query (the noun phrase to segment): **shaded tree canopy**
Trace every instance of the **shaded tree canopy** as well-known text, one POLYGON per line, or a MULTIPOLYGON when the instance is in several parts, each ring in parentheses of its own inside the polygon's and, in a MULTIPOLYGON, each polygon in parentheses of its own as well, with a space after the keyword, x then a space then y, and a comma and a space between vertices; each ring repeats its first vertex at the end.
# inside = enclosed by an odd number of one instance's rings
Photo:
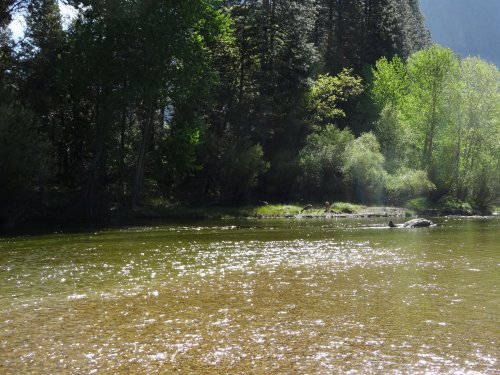
POLYGON ((75 18, 64 27, 57 0, 2 1, 0 12, 0 140, 2 144, 1 219, 6 220, 21 206, 36 216, 63 213, 91 218, 105 215, 115 208, 132 208, 155 203, 244 203, 258 200, 341 199, 384 201, 389 193, 400 200, 413 194, 449 194, 484 202, 491 200, 499 176, 487 177, 498 159, 494 137, 498 120, 496 70, 478 59, 458 60, 451 51, 430 45, 417 0, 252 0, 134 1, 68 0, 66 5, 75 7, 75 18), (15 42, 7 25, 21 8, 26 20, 25 39, 15 42), (426 184, 399 192, 400 181, 425 179, 426 184), (450 105, 459 105, 459 113, 449 110, 450 105))

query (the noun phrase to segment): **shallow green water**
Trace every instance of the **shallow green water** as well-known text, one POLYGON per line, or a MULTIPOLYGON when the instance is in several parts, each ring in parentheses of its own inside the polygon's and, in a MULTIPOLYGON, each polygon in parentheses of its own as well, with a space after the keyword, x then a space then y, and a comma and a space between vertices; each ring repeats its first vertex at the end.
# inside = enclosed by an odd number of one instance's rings
POLYGON ((499 374, 500 341, 500 219, 491 219, 439 219, 439 227, 408 230, 382 228, 382 220, 341 220, 227 221, 194 223, 189 225, 157 224, 44 235, 0 238, 0 374, 38 373, 134 373, 331 374, 499 374))

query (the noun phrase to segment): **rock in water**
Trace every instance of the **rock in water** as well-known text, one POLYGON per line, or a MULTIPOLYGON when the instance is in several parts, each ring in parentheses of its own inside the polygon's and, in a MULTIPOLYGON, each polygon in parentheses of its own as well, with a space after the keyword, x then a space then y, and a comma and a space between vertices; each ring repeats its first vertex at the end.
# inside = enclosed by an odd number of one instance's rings
POLYGON ((391 228, 409 228, 428 227, 436 225, 431 221, 426 219, 421 218, 417 218, 406 222, 403 224, 394 224, 391 220, 388 225, 391 228))
POLYGON ((404 223, 402 227, 407 228, 408 228, 429 227, 433 225, 434 225, 432 221, 426 219, 420 218, 416 218, 418 219, 413 219, 408 221, 404 223))

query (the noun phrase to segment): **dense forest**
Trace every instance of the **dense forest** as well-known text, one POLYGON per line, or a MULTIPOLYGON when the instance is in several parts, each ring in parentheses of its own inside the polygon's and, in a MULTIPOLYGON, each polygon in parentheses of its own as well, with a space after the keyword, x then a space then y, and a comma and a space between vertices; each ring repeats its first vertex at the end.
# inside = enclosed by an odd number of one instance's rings
POLYGON ((78 11, 72 22, 63 23, 57 0, 5 0, 0 6, 0 219, 12 221, 29 214, 42 217, 64 212, 87 219, 102 216, 117 208, 135 208, 145 204, 243 204, 260 202, 345 200, 370 204, 402 204, 419 196, 435 201, 445 198, 460 199, 482 208, 494 201, 500 190, 500 120, 499 69, 477 58, 458 59, 451 50, 433 45, 423 22, 418 0, 197 0, 175 1, 135 0, 65 0, 78 11), (8 27, 15 14, 24 14, 26 25, 24 38, 14 39, 8 27))

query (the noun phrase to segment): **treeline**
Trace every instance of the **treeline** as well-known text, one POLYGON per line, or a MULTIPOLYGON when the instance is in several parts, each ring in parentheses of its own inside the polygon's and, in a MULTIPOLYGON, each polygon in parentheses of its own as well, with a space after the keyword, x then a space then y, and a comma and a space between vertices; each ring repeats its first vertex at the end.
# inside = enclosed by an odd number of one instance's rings
MULTIPOLYGON (((450 49, 433 46, 412 55, 406 63, 396 57, 390 61, 384 58, 378 61, 374 71, 375 77, 372 94, 381 111, 374 130, 380 142, 386 161, 385 166, 388 172, 395 173, 386 179, 386 186, 390 196, 398 200, 412 198, 412 193, 400 197, 402 185, 408 184, 409 168, 418 168, 425 173, 434 199, 446 197, 470 203, 483 210, 500 195, 500 72, 496 66, 473 56, 459 60, 450 49)), ((425 181, 423 175, 419 182, 425 181)))
POLYGON ((111 207, 136 207, 147 202, 213 204, 239 204, 258 201, 339 200, 398 203, 423 193, 437 199, 445 194, 486 203, 498 192, 498 70, 476 59, 459 62, 451 52, 435 47, 416 52, 430 45, 417 0, 261 0, 234 1, 198 0, 174 1, 67 0, 77 11, 76 17, 64 26, 56 0, 7 0, 0 5, 0 205, 3 218, 12 218, 27 212, 70 211, 91 218, 108 212, 111 207), (18 11, 25 13, 26 27, 24 39, 14 41, 7 26, 18 11))

